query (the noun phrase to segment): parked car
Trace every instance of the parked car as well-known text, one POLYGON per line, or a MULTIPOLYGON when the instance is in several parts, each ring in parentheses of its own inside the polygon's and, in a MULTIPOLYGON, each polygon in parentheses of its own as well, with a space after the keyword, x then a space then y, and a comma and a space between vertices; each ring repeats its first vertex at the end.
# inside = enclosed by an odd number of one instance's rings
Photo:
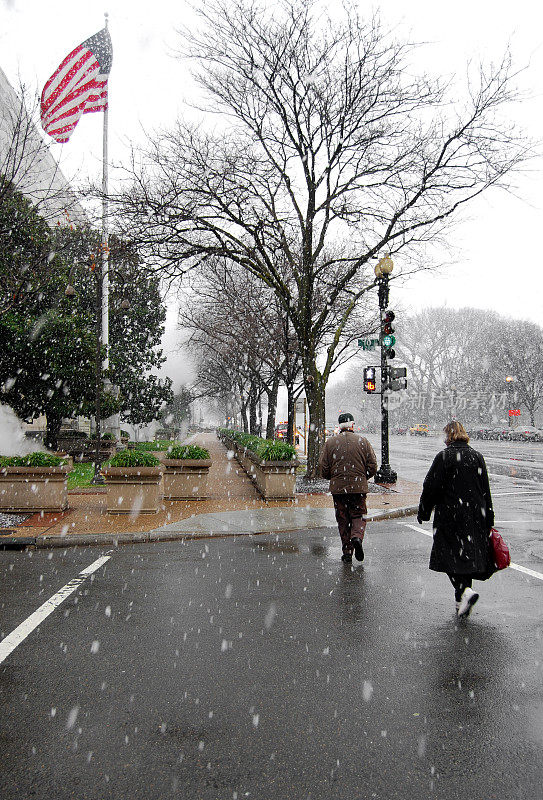
POLYGON ((493 428, 491 430, 489 438, 500 441, 505 440, 511 440, 511 429, 507 426, 503 425, 501 426, 496 426, 493 428))
POLYGON ((519 440, 526 441, 543 441, 543 431, 533 426, 524 426, 513 429, 515 437, 515 439, 518 435, 519 440))
POLYGON ((406 426, 396 426, 398 427, 394 428, 391 432, 396 435, 406 435, 410 429, 406 426))
POLYGON ((409 428, 410 435, 429 436, 429 429, 427 424, 419 423, 409 428))
MULTIPOLYGON (((275 429, 275 438, 286 441, 288 432, 288 423, 282 423, 277 425, 275 429)), ((295 444, 298 445, 299 443, 299 433, 300 432, 296 431, 295 440, 295 444)))
POLYGON ((487 426, 479 425, 471 428, 467 431, 470 438, 475 439, 480 439, 485 440, 491 438, 492 426, 487 426))

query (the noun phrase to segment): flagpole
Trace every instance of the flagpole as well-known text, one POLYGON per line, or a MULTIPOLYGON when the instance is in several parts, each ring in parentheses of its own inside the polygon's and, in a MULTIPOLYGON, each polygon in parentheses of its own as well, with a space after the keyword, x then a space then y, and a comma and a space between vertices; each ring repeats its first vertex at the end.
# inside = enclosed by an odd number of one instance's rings
MULTIPOLYGON (((103 126, 103 169, 102 192, 103 196, 102 207, 102 344, 105 348, 105 358, 102 366, 104 370, 109 370, 109 250, 108 243, 109 239, 108 216, 108 109, 107 105, 104 111, 103 126)), ((108 14, 106 11, 105 16, 105 28, 108 29, 108 14)))
MULTIPOLYGON (((102 485, 105 481, 101 471, 101 424, 102 420, 101 395, 103 388, 109 388, 109 378, 104 377, 104 371, 109 370, 109 258, 108 235, 108 106, 104 109, 103 130, 103 164, 102 187, 102 239, 99 282, 97 280, 97 317, 101 313, 101 319, 97 321, 97 349, 96 372, 95 423, 96 446, 93 484, 102 485), (105 347, 105 359, 100 363, 100 348, 105 347)), ((108 14, 105 12, 105 28, 108 28, 108 14)))

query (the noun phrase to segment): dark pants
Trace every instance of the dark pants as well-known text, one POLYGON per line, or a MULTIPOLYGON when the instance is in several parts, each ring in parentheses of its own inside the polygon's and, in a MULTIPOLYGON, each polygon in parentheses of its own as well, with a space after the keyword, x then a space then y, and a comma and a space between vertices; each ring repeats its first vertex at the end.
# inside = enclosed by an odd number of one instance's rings
POLYGON ((458 603, 460 601, 465 588, 472 588, 472 579, 469 575, 453 574, 449 574, 448 576, 455 590, 455 599, 458 603))
POLYGON ((352 555, 354 548, 351 542, 352 537, 358 537, 362 540, 364 537, 366 526, 366 521, 363 517, 367 514, 366 495, 361 493, 346 493, 342 494, 333 494, 333 498, 335 511, 335 515, 342 543, 343 553, 352 555))

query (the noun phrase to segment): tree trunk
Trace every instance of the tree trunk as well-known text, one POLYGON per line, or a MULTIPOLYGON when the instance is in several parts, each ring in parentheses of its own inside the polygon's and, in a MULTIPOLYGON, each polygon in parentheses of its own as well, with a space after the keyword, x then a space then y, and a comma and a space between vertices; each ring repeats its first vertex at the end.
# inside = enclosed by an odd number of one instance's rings
POLYGON ((49 413, 47 415, 47 427, 45 441, 45 448, 55 451, 58 450, 58 438, 62 423, 62 417, 54 414, 49 413))
POLYGON ((279 378, 275 378, 273 382, 270 390, 267 394, 268 400, 267 418, 266 431, 266 439, 274 439, 275 435, 275 423, 277 404, 279 384, 279 378))
POLYGON ((251 394, 249 398, 249 431, 251 435, 258 435, 257 422, 257 397, 255 394, 251 394))
POLYGON ((317 370, 315 369, 312 375, 308 376, 311 380, 305 379, 305 387, 309 413, 308 450, 306 478, 311 479, 319 478, 319 459, 321 450, 324 444, 325 414, 325 384, 317 370))
POLYGON ((249 425, 247 413, 247 404, 243 403, 240 408, 240 412, 242 423, 243 432, 248 434, 249 430, 249 425))
POLYGON ((258 400, 258 414, 257 431, 257 435, 262 438, 262 421, 263 417, 262 412, 262 394, 260 392, 258 400))
POLYGON ((287 387, 287 440, 290 444, 294 444, 295 434, 295 424, 294 401, 294 388, 292 384, 288 384, 287 387))

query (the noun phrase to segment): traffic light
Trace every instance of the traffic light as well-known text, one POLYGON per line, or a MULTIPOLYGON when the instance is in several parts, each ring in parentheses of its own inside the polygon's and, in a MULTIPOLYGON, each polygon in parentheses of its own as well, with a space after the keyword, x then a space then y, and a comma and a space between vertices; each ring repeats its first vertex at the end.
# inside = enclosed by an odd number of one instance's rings
POLYGON ((395 318, 394 312, 390 310, 386 310, 383 315, 381 323, 381 342, 385 358, 391 359, 395 358, 395 350, 393 349, 396 339, 393 334, 395 329, 392 324, 395 318))
POLYGON ((407 368, 405 367, 393 368, 395 367, 388 367, 388 375, 389 381, 388 386, 391 391, 399 391, 407 388, 407 368))
POLYGON ((368 393, 374 393, 376 390, 376 367, 365 367, 364 370, 364 391, 368 393))

